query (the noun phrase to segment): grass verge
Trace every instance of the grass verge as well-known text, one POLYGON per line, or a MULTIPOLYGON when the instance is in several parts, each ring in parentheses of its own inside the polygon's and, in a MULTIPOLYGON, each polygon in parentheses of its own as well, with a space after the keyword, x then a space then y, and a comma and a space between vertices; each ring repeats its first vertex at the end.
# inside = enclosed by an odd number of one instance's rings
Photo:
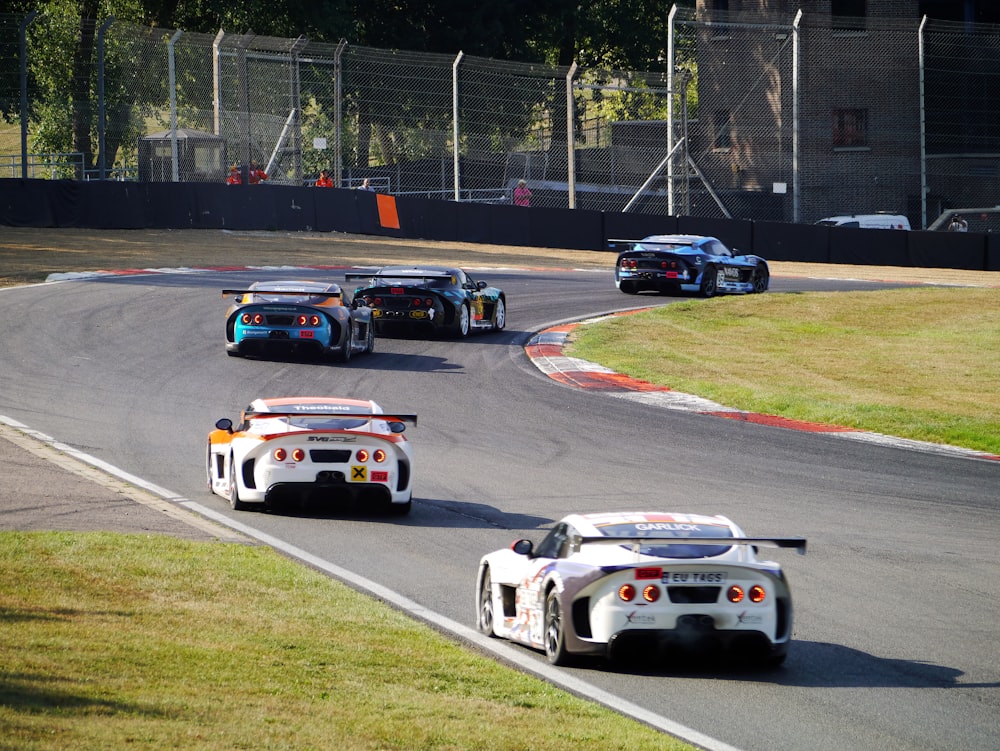
POLYGON ((388 749, 502 749, 506 751, 639 749, 690 750, 692 746, 472 652, 409 617, 262 546, 181 541, 169 537, 104 533, 6 532, 0 536, 0 748, 27 751, 122 748, 223 750, 388 749))
POLYGON ((683 300, 661 308, 576 328, 570 336, 567 353, 642 380, 706 398, 737 409, 821 423, 842 425, 901 437, 952 445, 1000 454, 1000 290, 971 288, 909 288, 867 292, 780 294, 683 300))

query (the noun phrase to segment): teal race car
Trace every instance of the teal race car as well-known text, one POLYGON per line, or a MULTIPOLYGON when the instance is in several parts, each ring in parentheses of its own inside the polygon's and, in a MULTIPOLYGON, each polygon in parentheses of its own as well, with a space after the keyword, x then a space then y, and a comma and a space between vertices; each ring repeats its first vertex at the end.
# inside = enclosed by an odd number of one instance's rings
POLYGON ((375 347, 375 328, 372 324, 372 310, 362 305, 354 306, 345 305, 341 288, 338 284, 315 281, 284 280, 255 282, 245 289, 223 289, 223 296, 235 296, 235 302, 226 312, 226 351, 231 356, 248 357, 300 356, 318 358, 330 357, 346 363, 356 354, 373 352, 375 347))

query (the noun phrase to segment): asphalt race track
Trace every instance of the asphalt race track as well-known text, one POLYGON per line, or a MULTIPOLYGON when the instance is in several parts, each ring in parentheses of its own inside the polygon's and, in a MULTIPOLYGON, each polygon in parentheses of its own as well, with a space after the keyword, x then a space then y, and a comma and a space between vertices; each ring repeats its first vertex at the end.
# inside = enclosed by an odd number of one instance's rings
MULTIPOLYGON (((946 750, 981 751, 1000 749, 1000 561, 1000 463, 838 440, 827 436, 650 407, 560 385, 539 372, 523 352, 530 335, 550 325, 619 309, 671 302, 670 298, 626 297, 615 290, 607 273, 484 271, 475 273, 507 291, 507 331, 459 340, 379 337, 374 354, 340 364, 243 360, 224 353, 222 289, 262 277, 239 272, 111 277, 0 290, 0 319, 4 320, 0 412, 59 441, 395 591, 446 618, 474 626, 474 575, 479 556, 525 535, 538 541, 552 521, 574 511, 649 509, 729 514, 752 535, 806 536, 810 552, 774 551, 789 575, 796 604, 795 640, 786 666, 776 671, 675 672, 655 666, 623 669, 592 662, 563 672, 728 746, 746 751, 946 750), (325 394, 375 398, 388 411, 417 412, 420 424, 409 431, 416 454, 414 509, 403 519, 338 514, 301 516, 233 511, 205 488, 206 435, 218 417, 234 417, 256 396, 325 394)), ((812 289, 877 288, 871 283, 773 278, 771 294, 812 289)), ((343 280, 343 273, 287 272, 266 275, 343 280)), ((512 645, 510 651, 544 664, 544 657, 512 645)))

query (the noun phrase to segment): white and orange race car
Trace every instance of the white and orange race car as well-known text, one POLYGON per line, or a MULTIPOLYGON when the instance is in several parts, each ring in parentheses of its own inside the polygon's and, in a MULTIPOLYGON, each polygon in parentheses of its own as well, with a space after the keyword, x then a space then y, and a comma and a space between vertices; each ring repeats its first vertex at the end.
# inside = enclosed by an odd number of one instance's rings
POLYGON ((407 422, 416 424, 416 414, 386 414, 375 401, 332 397, 257 398, 242 413, 238 426, 226 417, 218 420, 208 438, 207 475, 210 491, 228 499, 234 510, 275 507, 284 504, 327 507, 343 506, 361 510, 382 510, 401 515, 409 512, 412 499, 412 448, 404 433, 407 422))
POLYGON ((727 517, 644 511, 569 515, 557 523, 537 546, 525 538, 481 558, 476 579, 477 625, 481 632, 543 650, 552 664, 562 665, 586 655, 664 664, 717 661, 778 665, 786 658, 792 631, 792 599, 781 565, 757 558, 758 547, 792 548, 804 553, 805 539, 748 537, 727 517))

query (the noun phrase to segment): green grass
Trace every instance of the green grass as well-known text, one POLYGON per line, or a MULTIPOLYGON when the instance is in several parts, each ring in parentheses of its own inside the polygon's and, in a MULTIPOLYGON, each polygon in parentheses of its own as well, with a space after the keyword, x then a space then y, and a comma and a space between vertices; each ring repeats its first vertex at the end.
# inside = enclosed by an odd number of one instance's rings
POLYGON ((281 557, 270 548, 217 542, 201 543, 144 535, 0 532, 0 749, 39 751, 74 749, 170 749, 227 750, 482 749, 567 751, 653 749, 680 751, 691 747, 657 731, 475 653, 422 624, 315 571, 281 557))
POLYGON ((827 423, 1000 454, 1000 290, 975 288, 910 288, 883 291, 780 294, 683 300, 661 308, 579 327, 572 332, 566 354, 605 365, 616 371, 681 392, 695 394, 733 408, 815 422, 827 423))

